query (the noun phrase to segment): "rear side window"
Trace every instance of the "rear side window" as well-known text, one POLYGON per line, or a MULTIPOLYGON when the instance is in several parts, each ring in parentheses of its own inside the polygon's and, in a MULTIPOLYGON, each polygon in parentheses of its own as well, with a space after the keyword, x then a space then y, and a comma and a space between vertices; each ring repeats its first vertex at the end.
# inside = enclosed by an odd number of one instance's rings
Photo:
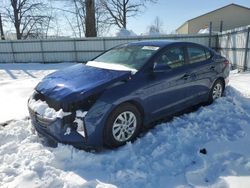
POLYGON ((207 60, 205 59, 209 59, 206 56, 205 50, 203 48, 193 47, 188 47, 188 51, 189 61, 190 64, 201 62, 207 60))
POLYGON ((161 64, 166 64, 170 67, 172 68, 176 68, 184 65, 184 52, 183 48, 175 47, 168 49, 161 55, 157 59, 156 63, 161 64))

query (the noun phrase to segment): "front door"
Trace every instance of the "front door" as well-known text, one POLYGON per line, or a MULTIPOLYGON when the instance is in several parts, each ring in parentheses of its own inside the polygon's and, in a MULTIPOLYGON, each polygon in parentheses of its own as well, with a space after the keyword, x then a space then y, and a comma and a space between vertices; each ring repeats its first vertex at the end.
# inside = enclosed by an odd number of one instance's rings
POLYGON ((190 77, 187 73, 186 68, 184 48, 180 47, 172 47, 167 49, 157 57, 153 63, 155 67, 159 67, 163 67, 163 70, 157 69, 155 68, 153 74, 148 76, 148 84, 143 88, 144 92, 148 92, 146 96, 149 96, 145 99, 147 106, 147 108, 150 109, 151 119, 157 119, 164 116, 180 111, 186 107, 185 105, 187 100, 187 91, 189 88, 190 77), (166 66, 170 67, 166 70, 166 66))

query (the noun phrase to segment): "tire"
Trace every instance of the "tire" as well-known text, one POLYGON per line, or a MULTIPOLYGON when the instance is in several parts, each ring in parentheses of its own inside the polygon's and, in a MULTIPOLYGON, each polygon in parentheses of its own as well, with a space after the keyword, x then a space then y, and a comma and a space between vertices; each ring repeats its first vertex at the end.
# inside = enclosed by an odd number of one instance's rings
POLYGON ((142 123, 142 119, 141 114, 137 108, 133 105, 129 103, 125 103, 117 107, 109 116, 106 122, 104 132, 104 143, 106 147, 113 148, 118 147, 122 145, 126 144, 126 142, 133 141, 137 137, 140 132, 142 123))
POLYGON ((225 88, 223 81, 221 79, 217 79, 214 83, 211 89, 210 88, 208 103, 209 104, 214 103, 212 102, 219 98, 223 96, 224 90, 224 86, 225 88))

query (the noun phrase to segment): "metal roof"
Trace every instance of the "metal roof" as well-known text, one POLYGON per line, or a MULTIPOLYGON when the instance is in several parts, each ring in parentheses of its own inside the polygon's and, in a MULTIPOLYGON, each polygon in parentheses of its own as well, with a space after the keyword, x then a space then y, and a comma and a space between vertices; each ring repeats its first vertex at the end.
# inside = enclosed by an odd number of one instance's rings
POLYGON ((233 3, 227 5, 214 10, 198 16, 194 18, 190 19, 185 22, 180 26, 175 30, 177 30, 181 28, 182 26, 191 21, 198 18, 206 15, 220 10, 226 8, 230 6, 234 6, 246 9, 250 11, 250 8, 240 5, 233 3))

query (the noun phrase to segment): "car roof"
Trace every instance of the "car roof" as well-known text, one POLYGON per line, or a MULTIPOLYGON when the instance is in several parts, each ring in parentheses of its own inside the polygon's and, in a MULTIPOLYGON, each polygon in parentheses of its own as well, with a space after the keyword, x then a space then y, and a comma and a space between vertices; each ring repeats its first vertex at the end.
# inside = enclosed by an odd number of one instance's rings
POLYGON ((156 46, 161 47, 159 48, 165 47, 171 44, 182 44, 197 45, 204 46, 202 45, 190 42, 186 42, 174 40, 151 40, 149 41, 143 41, 133 42, 126 44, 129 46, 156 46))
POLYGON ((137 45, 140 46, 156 46, 163 47, 172 43, 174 43, 178 41, 166 40, 153 40, 151 41, 141 41, 128 43, 128 45, 137 46, 137 45))

